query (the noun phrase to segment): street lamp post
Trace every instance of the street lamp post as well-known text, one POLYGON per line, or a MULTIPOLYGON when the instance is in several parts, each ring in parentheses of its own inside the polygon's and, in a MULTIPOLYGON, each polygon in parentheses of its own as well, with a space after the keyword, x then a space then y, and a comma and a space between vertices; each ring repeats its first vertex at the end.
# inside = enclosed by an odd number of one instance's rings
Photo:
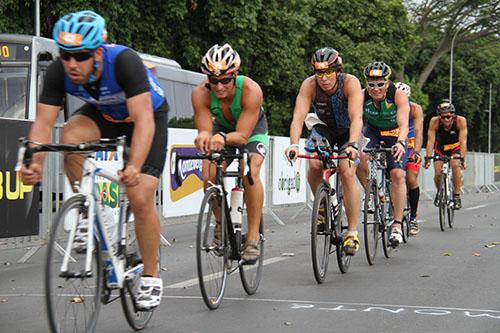
POLYGON ((452 90, 453 82, 452 84, 453 78, 453 59, 454 45, 455 39, 460 29, 457 29, 452 38, 451 44, 450 59, 450 69, 449 96, 449 100, 451 104, 452 102, 452 90))
POLYGON ((489 88, 489 96, 488 109, 483 111, 487 113, 488 113, 488 147, 487 151, 489 155, 491 152, 491 109, 491 101, 492 95, 491 97, 492 91, 492 83, 490 83, 489 88))

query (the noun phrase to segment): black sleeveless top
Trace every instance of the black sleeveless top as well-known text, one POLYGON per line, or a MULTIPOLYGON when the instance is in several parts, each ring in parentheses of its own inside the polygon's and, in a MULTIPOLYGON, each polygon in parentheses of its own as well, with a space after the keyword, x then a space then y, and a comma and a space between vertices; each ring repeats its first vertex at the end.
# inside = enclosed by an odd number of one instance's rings
POLYGON ((439 120, 438 130, 437 131, 436 138, 436 142, 440 145, 446 145, 458 142, 459 140, 459 134, 457 124, 457 116, 455 116, 452 123, 451 127, 448 131, 444 129, 444 124, 439 120))
POLYGON ((331 95, 326 94, 321 88, 316 80, 316 91, 315 98, 313 102, 313 107, 319 119, 325 123, 331 130, 344 129, 349 129, 350 123, 347 108, 347 99, 344 94, 343 89, 345 74, 340 72, 338 75, 338 86, 336 92, 331 95))

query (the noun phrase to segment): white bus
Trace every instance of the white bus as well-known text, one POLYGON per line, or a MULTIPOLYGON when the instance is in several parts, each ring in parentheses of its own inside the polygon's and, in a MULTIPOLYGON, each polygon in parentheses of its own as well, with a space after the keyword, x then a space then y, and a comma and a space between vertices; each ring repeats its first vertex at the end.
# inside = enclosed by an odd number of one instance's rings
MULTIPOLYGON (((41 92, 44 75, 49 65, 59 54, 58 49, 53 40, 41 37, 11 34, 0 34, 0 118, 21 119, 33 120, 35 118, 37 98, 41 92)), ((191 91, 205 76, 200 73, 183 70, 179 64, 173 60, 145 54, 139 54, 148 67, 152 68, 165 92, 170 107, 169 118, 191 118, 193 114, 191 102, 191 91)), ((64 110, 57 122, 63 122, 83 102, 71 96, 67 96, 64 110)))

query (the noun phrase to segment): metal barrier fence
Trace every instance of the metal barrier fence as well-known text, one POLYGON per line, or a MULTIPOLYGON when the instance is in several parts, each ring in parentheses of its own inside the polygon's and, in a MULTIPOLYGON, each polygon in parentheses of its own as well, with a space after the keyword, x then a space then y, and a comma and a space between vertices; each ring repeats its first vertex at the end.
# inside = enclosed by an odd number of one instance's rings
MULTIPOLYGON (((269 153, 262 176, 265 187, 265 203, 264 212, 270 215, 273 220, 278 223, 284 223, 272 210, 284 206, 308 206, 312 197, 306 179, 306 168, 295 167, 295 169, 284 170, 290 166, 282 157, 284 148, 288 138, 278 137, 272 137, 269 153), (288 196, 282 197, 287 192, 288 196), (287 198, 292 198, 288 203, 287 198)), ((65 184, 65 179, 62 154, 48 154, 45 161, 44 172, 44 180, 41 186, 41 201, 39 219, 39 231, 37 235, 5 238, 0 238, 0 249, 13 248, 30 248, 18 262, 25 262, 42 247, 46 244, 51 225, 57 211, 67 195, 69 194, 65 184)), ((500 173, 500 154, 469 153, 467 157, 468 169, 463 173, 464 181, 464 186, 476 191, 487 191, 498 190, 494 185, 495 181, 500 173)), ((432 198, 430 193, 435 192, 433 180, 434 173, 432 165, 427 171, 422 168, 419 179, 422 192, 422 199, 432 198)), ((172 202, 167 200, 170 190, 170 183, 160 182, 160 186, 157 192, 156 203, 158 210, 165 217, 165 208, 171 209, 172 202), (162 186, 167 186, 163 190, 162 186)), ((170 175, 170 166, 167 162, 163 177, 167 179, 170 175)), ((53 138, 57 143, 61 128, 55 128, 53 138)), ((177 136, 173 135, 169 144, 175 146, 177 136)), ((162 243, 168 245, 167 241, 162 237, 162 243)), ((171 129, 172 133, 178 129, 171 129)))

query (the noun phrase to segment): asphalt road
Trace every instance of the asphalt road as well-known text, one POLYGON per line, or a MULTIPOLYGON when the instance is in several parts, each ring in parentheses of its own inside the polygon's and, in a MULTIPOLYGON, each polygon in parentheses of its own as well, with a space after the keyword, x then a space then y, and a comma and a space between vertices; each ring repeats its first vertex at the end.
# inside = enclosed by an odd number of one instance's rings
MULTIPOLYGON (((440 232, 437 209, 428 201, 421 201, 420 218, 421 233, 413 237, 388 260, 380 252, 373 267, 367 264, 363 247, 353 259, 348 273, 341 274, 332 255, 325 284, 317 285, 311 267, 309 233, 310 210, 303 207, 287 207, 274 211, 286 224, 278 225, 266 213, 266 258, 263 278, 256 295, 246 296, 237 273, 230 276, 223 303, 219 309, 211 311, 206 308, 201 298, 196 278, 195 253, 194 247, 195 221, 184 220, 180 223, 168 224, 161 229, 173 246, 163 248, 162 275, 165 287, 163 300, 145 332, 405 332, 500 332, 500 193, 463 195, 463 209, 455 214, 455 228, 440 232)), ((16 263, 26 250, 2 250, 0 257, 0 332, 47 332, 42 284, 44 252, 40 251, 25 264, 16 263)), ((102 307, 97 332, 131 332, 123 316, 119 302, 102 307)))

